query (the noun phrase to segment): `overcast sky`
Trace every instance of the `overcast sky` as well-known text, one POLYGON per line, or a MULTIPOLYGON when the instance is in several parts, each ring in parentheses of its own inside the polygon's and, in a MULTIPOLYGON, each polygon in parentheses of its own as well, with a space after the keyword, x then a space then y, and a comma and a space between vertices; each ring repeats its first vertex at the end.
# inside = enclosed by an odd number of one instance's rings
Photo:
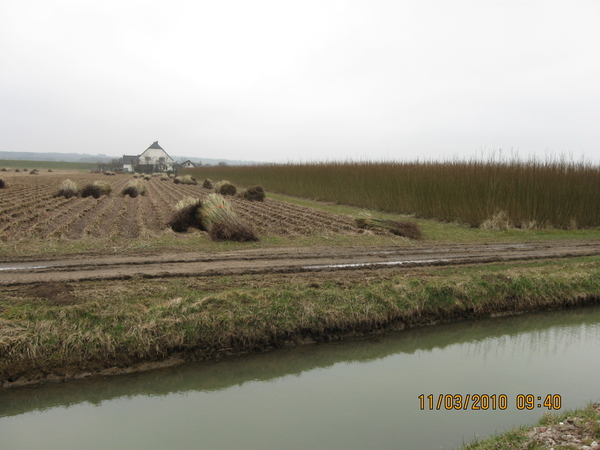
POLYGON ((512 151, 524 158, 564 155, 600 161, 600 1, 400 1, 287 0, 267 1, 126 1, 0 0, 0 134, 3 150, 70 152, 111 155, 139 154, 156 140, 171 155, 275 162, 329 160, 439 160, 468 157, 501 149, 505 155, 512 151))

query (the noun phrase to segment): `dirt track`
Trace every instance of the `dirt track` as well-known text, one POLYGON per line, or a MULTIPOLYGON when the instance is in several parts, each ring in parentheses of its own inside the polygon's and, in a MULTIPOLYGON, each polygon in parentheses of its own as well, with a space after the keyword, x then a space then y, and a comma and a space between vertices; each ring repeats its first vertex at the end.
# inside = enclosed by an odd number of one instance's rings
POLYGON ((451 265, 506 261, 557 258, 596 255, 600 255, 600 240, 588 241, 564 241, 506 244, 465 244, 461 245, 372 248, 366 247, 338 248, 298 248, 243 250, 233 252, 209 254, 203 253, 173 254, 166 253, 153 256, 107 257, 87 259, 31 261, 15 263, 0 263, 0 285, 9 285, 56 281, 112 280, 139 277, 143 278, 192 276, 205 277, 226 275, 288 273, 319 271, 329 271, 406 266, 451 265))

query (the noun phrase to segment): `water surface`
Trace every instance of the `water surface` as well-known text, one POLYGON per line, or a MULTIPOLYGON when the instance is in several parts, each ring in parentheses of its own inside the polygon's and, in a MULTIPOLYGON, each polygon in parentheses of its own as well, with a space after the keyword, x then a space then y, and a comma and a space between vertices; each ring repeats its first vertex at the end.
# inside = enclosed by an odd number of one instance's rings
POLYGON ((519 411, 515 405, 517 394, 561 395, 563 409, 580 407, 591 401, 600 401, 600 306, 447 325, 381 335, 366 340, 309 346, 211 363, 196 363, 152 372, 0 391, 0 449, 189 449, 448 449, 460 447, 463 443, 539 419, 546 408, 519 411), (461 394, 505 394, 509 400, 507 410, 421 410, 418 395, 461 394))

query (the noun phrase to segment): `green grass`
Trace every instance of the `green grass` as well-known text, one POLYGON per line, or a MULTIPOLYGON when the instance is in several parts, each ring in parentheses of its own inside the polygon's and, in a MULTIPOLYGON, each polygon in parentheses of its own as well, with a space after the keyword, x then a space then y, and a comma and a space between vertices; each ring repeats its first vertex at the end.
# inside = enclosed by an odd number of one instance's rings
POLYGON ((4 160, 0 159, 0 169, 4 167, 12 170, 17 169, 21 170, 25 168, 29 170, 35 169, 72 170, 88 171, 99 168, 97 163, 74 162, 54 161, 43 161, 21 160, 4 160))
POLYGON ((513 228, 501 231, 480 229, 456 222, 450 223, 424 219, 418 219, 411 215, 402 214, 384 213, 358 207, 295 197, 281 194, 269 193, 266 195, 272 199, 336 214, 347 215, 353 217, 358 217, 365 214, 371 214, 384 218, 394 220, 411 220, 416 221, 423 232, 426 241, 431 242, 449 243, 480 242, 516 242, 550 240, 585 239, 600 239, 600 229, 576 230, 546 229, 521 229, 513 228))
POLYGON ((402 163, 331 163, 206 167, 185 170, 197 178, 228 179, 242 186, 260 185, 268 191, 356 206, 392 213, 413 214, 417 217, 462 223, 477 227, 501 211, 505 211, 514 227, 534 227, 568 229, 579 228, 597 228, 600 223, 600 168, 586 163, 577 163, 560 160, 520 162, 522 161, 502 162, 472 160, 440 163, 430 162, 402 163))
POLYGON ((73 304, 53 303, 52 299, 33 298, 28 286, 0 288, 0 379, 7 380, 33 371, 60 370, 68 365, 121 364, 124 354, 130 362, 164 359, 180 352, 211 356, 226 348, 245 351, 280 345, 287 341, 300 341, 307 337, 320 338, 343 333, 368 332, 393 325, 402 327, 468 318, 486 317, 493 313, 554 308, 598 300, 600 294, 600 256, 528 263, 476 265, 465 268, 420 268, 416 270, 390 270, 351 280, 345 273, 303 276, 252 275, 211 280, 190 278, 162 280, 158 279, 71 283, 75 300, 73 304))

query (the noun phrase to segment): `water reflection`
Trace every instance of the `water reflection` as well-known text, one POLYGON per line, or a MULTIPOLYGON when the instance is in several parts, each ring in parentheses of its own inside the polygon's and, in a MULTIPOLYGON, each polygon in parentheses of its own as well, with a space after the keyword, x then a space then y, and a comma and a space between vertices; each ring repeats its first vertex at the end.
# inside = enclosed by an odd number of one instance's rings
MULTIPOLYGON (((138 437, 139 448, 158 448, 173 442, 188 442, 173 427, 190 427, 191 435, 202 433, 205 448, 291 448, 287 438, 297 438, 299 448, 452 448, 473 437, 474 433, 488 434, 539 417, 544 411, 518 412, 511 402, 518 393, 562 394, 564 407, 577 407, 589 400, 598 400, 600 394, 595 374, 600 373, 600 364, 595 357, 600 349, 600 306, 453 324, 386 334, 352 342, 308 346, 210 363, 197 363, 144 373, 9 390, 0 392, 0 436, 19 442, 18 429, 52 423, 59 416, 78 410, 77 416, 101 416, 105 422, 117 414, 129 421, 134 414, 145 431, 149 420, 169 438, 150 441, 138 437), (470 411, 419 411, 417 395, 453 393, 506 393, 511 403, 509 410, 474 413, 470 411), (178 419, 176 424, 164 415, 166 411, 178 419), (332 438, 330 433, 344 433, 344 438, 332 438), (281 435, 274 431, 273 426, 287 430, 281 435), (202 424, 192 418, 202 415, 202 424)), ((112 434, 129 439, 129 433, 116 422, 112 434)), ((56 448, 69 445, 65 436, 56 436, 56 448)), ((97 438, 98 448, 110 446, 111 442, 97 438)), ((54 441, 45 435, 44 448, 54 441)))

